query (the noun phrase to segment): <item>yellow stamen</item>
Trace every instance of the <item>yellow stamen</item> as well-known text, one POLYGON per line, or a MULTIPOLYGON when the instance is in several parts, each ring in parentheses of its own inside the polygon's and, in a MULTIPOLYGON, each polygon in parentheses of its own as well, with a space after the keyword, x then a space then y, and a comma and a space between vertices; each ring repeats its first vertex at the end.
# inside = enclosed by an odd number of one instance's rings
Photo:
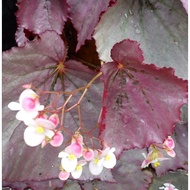
POLYGON ((158 167, 160 164, 160 162, 155 162, 154 165, 156 167, 158 167))
POLYGON ((76 168, 76 170, 80 171, 81 169, 82 171, 82 166, 80 165, 79 164, 76 168))
POLYGON ((70 160, 74 160, 75 159, 75 155, 74 154, 70 154, 69 157, 70 160))
POLYGON ((110 160, 111 158, 110 154, 109 156, 108 154, 105 159, 106 159, 106 161, 110 160))
POLYGON ((99 161, 100 160, 96 159, 94 161, 97 165, 99 161))
POLYGON ((37 133, 41 133, 39 134, 44 133, 44 128, 40 126, 39 125, 36 129, 37 133))

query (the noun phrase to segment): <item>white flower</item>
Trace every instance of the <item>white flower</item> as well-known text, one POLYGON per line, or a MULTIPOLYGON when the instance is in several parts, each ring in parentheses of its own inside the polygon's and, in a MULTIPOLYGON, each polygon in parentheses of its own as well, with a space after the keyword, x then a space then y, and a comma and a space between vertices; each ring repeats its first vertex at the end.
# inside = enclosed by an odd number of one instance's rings
POLYGON ((99 153, 96 149, 94 152, 94 158, 90 161, 89 165, 89 169, 92 174, 94 175, 98 175, 102 172, 103 168, 103 166, 104 158, 101 158, 99 153))
POLYGON ((84 160, 80 160, 77 164, 77 165, 74 171, 71 172, 72 177, 75 179, 81 178, 79 177, 82 175, 83 167, 87 162, 84 160))
POLYGON ((69 146, 67 147, 66 147, 64 151, 60 152, 58 156, 60 158, 62 158, 61 163, 63 169, 67 172, 73 172, 77 166, 77 156, 75 155, 74 154, 71 150, 70 146, 69 146))
POLYGON ((104 167, 109 169, 113 168, 116 164, 116 158, 114 154, 112 153, 116 150, 115 149, 114 147, 110 149, 110 147, 106 148, 102 153, 101 157, 105 158, 104 159, 103 165, 104 167))
POLYGON ((55 133, 52 130, 56 128, 56 126, 53 122, 43 118, 38 118, 32 121, 34 122, 32 123, 25 129, 24 134, 24 139, 26 144, 32 147, 37 146, 43 142, 46 137, 50 139, 54 136, 55 133))
POLYGON ((115 148, 112 148, 108 147, 102 151, 99 151, 99 153, 96 149, 94 152, 94 157, 91 161, 89 165, 89 169, 92 174, 94 175, 98 175, 102 172, 103 168, 104 167, 110 169, 112 169, 116 164, 116 158, 114 154, 113 153, 115 150, 115 148))
POLYGON ((14 111, 18 110, 18 114, 17 112, 16 117, 17 119, 25 122, 25 124, 28 124, 30 120, 34 118, 38 115, 38 111, 42 111, 44 108, 44 106, 39 104, 39 98, 37 94, 32 90, 30 89, 25 89, 20 95, 19 99, 19 103, 15 102, 10 102, 8 105, 9 109, 14 110, 14 111))
POLYGON ((170 190, 179 190, 176 188, 175 187, 173 184, 169 183, 164 183, 164 186, 160 187, 159 188, 159 189, 170 190))

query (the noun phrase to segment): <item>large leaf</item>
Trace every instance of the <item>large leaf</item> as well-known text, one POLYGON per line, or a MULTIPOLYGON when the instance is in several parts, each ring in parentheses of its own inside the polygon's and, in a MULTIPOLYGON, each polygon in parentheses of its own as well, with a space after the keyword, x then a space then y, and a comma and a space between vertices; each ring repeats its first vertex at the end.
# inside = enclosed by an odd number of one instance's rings
POLYGON ((129 40, 124 40, 121 42, 116 44, 111 51, 111 56, 114 62, 105 63, 102 68, 103 75, 102 79, 105 85, 101 130, 101 137, 112 146, 116 148, 118 154, 124 149, 128 149, 148 147, 153 143, 162 143, 167 136, 172 134, 174 129, 174 124, 180 120, 180 107, 187 102, 187 82, 174 76, 174 71, 170 68, 159 68, 152 64, 148 65, 143 63, 143 59, 142 52, 137 42, 129 40))
POLYGON ((57 1, 51 0, 40 0, 42 1, 34 0, 30 1, 26 0, 22 0, 18 2, 17 7, 18 5, 18 10, 16 14, 18 26, 27 29, 32 32, 36 34, 38 34, 42 33, 47 30, 53 30, 57 32, 59 34, 61 34, 63 29, 64 24, 67 19, 67 11, 68 7, 66 3, 66 0, 55 0, 57 1))
POLYGON ((187 78, 187 47, 188 43, 187 35, 188 37, 187 28, 187 15, 184 9, 180 0, 171 1, 163 0, 136 1, 132 0, 118 0, 116 5, 110 8, 102 17, 100 21, 95 30, 94 37, 96 41, 97 50, 100 55, 100 58, 106 62, 111 61, 110 51, 114 44, 122 40, 127 38, 138 41, 140 43, 143 50, 146 63, 154 63, 161 67, 165 66, 174 68, 176 71, 176 75, 180 77, 187 78))
MULTIPOLYGON (((58 177, 59 171, 60 159, 57 157, 59 152, 64 149, 70 137, 66 132, 64 134, 65 142, 62 147, 54 148, 48 145, 43 149, 39 147, 32 148, 27 146, 24 142, 23 137, 23 132, 26 127, 23 123, 16 120, 15 115, 16 113, 9 110, 7 106, 9 102, 17 100, 22 90, 21 86, 31 82, 36 86, 42 90, 67 91, 71 91, 86 85, 97 73, 90 70, 79 62, 72 60, 66 61, 64 64, 64 74, 58 78, 53 72, 56 67, 61 61, 63 62, 66 55, 64 43, 57 33, 48 31, 42 34, 40 38, 26 44, 24 48, 13 48, 3 54, 3 136, 3 180, 7 181, 6 185, 16 184, 14 183, 23 181, 23 186, 27 181, 34 188, 36 184, 31 181, 42 181, 42 186, 45 185, 44 180, 50 180, 58 177), (7 159, 10 162, 7 164, 7 159)), ((98 129, 96 126, 101 106, 102 83, 95 81, 95 85, 91 85, 81 103, 81 111, 83 127, 88 131, 94 128, 95 129, 92 135, 98 135, 98 129)), ((79 126, 79 121, 77 107, 65 114, 64 123, 64 127, 73 134, 79 126)), ((114 181, 109 170, 102 173, 98 178, 102 180, 114 181)), ((82 92, 78 92, 73 97, 69 103, 67 108, 75 104, 81 96, 82 92)), ((67 96, 60 96, 56 105, 60 107, 66 101, 67 96)), ((89 172, 84 170, 84 175, 80 178, 84 180, 92 179, 96 176, 89 175, 89 172)), ((41 103, 45 105, 55 97, 51 96, 44 96, 46 97, 41 99, 41 103)))
MULTIPOLYGON (((82 45, 83 45, 86 39, 91 39, 91 37, 95 27, 97 24, 100 18, 100 15, 107 10, 108 7, 110 2, 112 1, 108 0, 101 1, 87 0, 67 0, 67 2, 70 8, 69 11, 69 15, 72 21, 74 26, 78 32, 78 43, 76 48, 77 52, 81 46, 82 45)), ((115 0, 111 2, 115 2, 115 0)))

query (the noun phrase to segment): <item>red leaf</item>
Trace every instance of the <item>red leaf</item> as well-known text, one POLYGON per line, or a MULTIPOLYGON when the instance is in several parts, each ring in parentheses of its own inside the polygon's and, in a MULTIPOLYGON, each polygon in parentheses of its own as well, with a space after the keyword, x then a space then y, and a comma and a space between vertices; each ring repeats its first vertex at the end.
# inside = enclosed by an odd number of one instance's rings
POLYGON ((32 32, 36 34, 39 34, 44 32, 47 30, 53 30, 60 34, 62 33, 62 31, 64 24, 67 19, 67 8, 66 0, 55 0, 57 1, 51 0, 47 1, 45 0, 38 1, 38 0, 27 1, 29 0, 23 0, 18 3, 18 10, 16 14, 17 18, 18 26, 27 29, 32 32))
POLYGON ((155 1, 150 1, 118 0, 116 4, 107 10, 102 16, 100 21, 96 27, 93 36, 96 42, 97 51, 99 54, 100 59, 106 62, 112 61, 110 54, 113 45, 125 39, 129 39, 137 41, 140 43, 146 63, 154 63, 160 67, 171 67, 175 69, 176 76, 186 79, 188 78, 187 70, 188 68, 188 16, 183 7, 181 1, 186 1, 188 0, 167 1, 169 0, 155 1))
POLYGON ((82 44, 83 45, 86 39, 91 39, 91 36, 94 30, 94 29, 98 22, 102 13, 102 12, 106 11, 109 5, 110 1, 110 0, 99 1, 89 0, 88 1, 84 0, 79 0, 81 1, 75 0, 67 0, 67 2, 70 8, 69 13, 69 15, 71 19, 74 26, 78 32, 78 43, 76 48, 77 52, 80 48, 82 44))
POLYGON ((148 147, 153 143, 162 143, 165 138, 173 132, 174 124, 179 121, 180 113, 180 107, 187 102, 187 82, 174 76, 174 70, 170 68, 159 68, 152 64, 150 65, 143 64, 143 59, 142 52, 137 42, 129 40, 124 40, 121 42, 116 44, 111 51, 111 55, 114 62, 110 62, 103 65, 102 69, 103 75, 102 79, 105 85, 104 91, 108 94, 104 96, 103 106, 106 113, 102 120, 101 138, 102 138, 112 146, 116 148, 118 155, 124 149, 128 149, 148 147))

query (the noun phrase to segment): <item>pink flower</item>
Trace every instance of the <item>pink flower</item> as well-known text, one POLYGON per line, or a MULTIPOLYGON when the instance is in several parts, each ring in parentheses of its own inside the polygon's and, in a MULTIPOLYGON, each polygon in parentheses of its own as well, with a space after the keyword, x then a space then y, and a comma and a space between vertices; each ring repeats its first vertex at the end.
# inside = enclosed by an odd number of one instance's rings
MULTIPOLYGON (((38 118, 34 120, 33 119, 33 124, 31 121, 31 124, 25 129, 24 134, 24 139, 26 144, 32 147, 37 146, 43 142, 45 138, 50 139, 52 139, 55 134, 56 133, 52 130, 56 128, 56 127, 55 123, 50 120, 43 118, 38 118)), ((51 119, 51 116, 50 117, 51 119)))
POLYGON ((164 156, 160 151, 155 148, 152 147, 152 150, 148 153, 147 157, 143 152, 143 157, 144 155, 145 159, 142 164, 141 167, 142 168, 148 167, 149 164, 154 164, 155 167, 158 167, 160 165, 160 161, 166 160, 170 159, 165 157, 164 156))
POLYGON ((94 151, 93 150, 88 148, 88 149, 83 150, 83 156, 86 161, 91 161, 94 157, 94 151))
POLYGON ((50 139, 46 137, 41 144, 41 147, 44 148, 48 143, 55 147, 58 147, 62 145, 64 139, 62 134, 61 131, 53 131, 55 132, 53 137, 50 139))
POLYGON ((25 124, 29 123, 31 120, 31 119, 35 118, 38 114, 38 112, 43 110, 44 108, 44 106, 39 104, 39 98, 37 94, 32 90, 30 89, 25 89, 20 95, 19 99, 19 103, 15 102, 10 102, 8 105, 9 109, 14 110, 14 111, 18 110, 18 114, 17 112, 16 117, 17 119, 25 122, 25 124))
POLYGON ((70 174, 70 173, 65 171, 61 171, 59 174, 59 179, 62 180, 67 180, 69 178, 70 174))
POLYGON ((172 140, 171 136, 167 136, 169 137, 164 141, 163 146, 164 150, 166 151, 169 156, 174 157, 176 156, 176 154, 174 150, 173 149, 175 148, 175 144, 173 138, 172 140))

